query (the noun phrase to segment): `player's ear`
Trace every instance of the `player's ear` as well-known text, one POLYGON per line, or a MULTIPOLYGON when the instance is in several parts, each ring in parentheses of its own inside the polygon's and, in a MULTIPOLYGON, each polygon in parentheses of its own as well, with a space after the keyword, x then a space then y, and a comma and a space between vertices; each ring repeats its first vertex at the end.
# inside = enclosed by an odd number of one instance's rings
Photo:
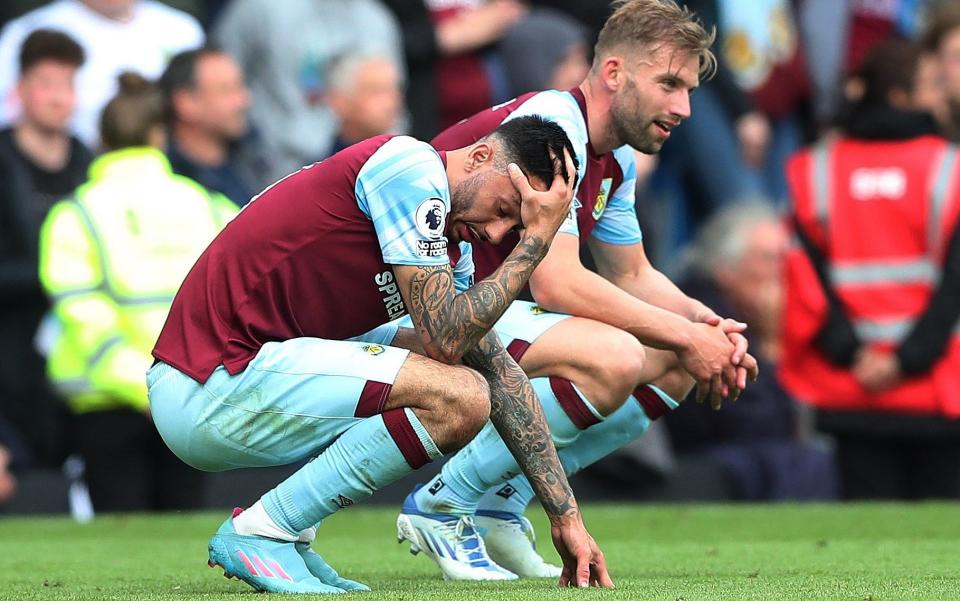
POLYGON ((465 162, 465 168, 468 172, 476 169, 490 162, 494 155, 495 151, 491 143, 484 140, 473 145, 468 152, 465 162))
POLYGON ((612 92, 618 91, 621 86, 622 76, 624 69, 626 68, 624 59, 616 55, 608 55, 602 59, 601 67, 600 71, 602 80, 605 86, 612 92))

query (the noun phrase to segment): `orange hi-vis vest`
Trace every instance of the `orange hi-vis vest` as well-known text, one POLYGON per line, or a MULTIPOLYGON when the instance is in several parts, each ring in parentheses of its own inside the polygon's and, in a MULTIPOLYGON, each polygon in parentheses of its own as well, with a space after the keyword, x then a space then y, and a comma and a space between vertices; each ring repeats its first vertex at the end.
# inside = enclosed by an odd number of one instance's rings
MULTIPOLYGON (((844 139, 823 143, 792 156, 786 168, 798 225, 825 259, 826 275, 862 343, 893 352, 909 333, 916 319, 924 312, 941 276, 944 256, 960 210, 960 178, 957 147, 937 137, 927 136, 904 141, 867 141, 844 139)), ((944 354, 927 373, 906 379, 895 387, 874 395, 863 389, 849 370, 830 363, 813 342, 828 316, 828 302, 813 265, 799 244, 794 244, 787 258, 784 327, 784 354, 780 363, 781 381, 794 396, 824 409, 902 412, 960 417, 960 328, 952 323, 953 332, 944 354)))

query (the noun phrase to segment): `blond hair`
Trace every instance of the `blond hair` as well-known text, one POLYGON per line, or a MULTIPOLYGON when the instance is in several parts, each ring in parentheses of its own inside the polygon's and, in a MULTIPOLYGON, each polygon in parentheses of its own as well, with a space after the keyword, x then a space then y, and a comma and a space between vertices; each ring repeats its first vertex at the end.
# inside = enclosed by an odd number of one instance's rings
POLYGON ((637 50, 648 50, 667 43, 680 51, 699 56, 700 76, 705 79, 712 77, 716 70, 716 59, 710 48, 713 44, 716 34, 715 26, 708 32, 703 25, 687 7, 681 7, 671 0, 618 0, 613 3, 614 12, 608 19, 600 33, 595 48, 594 68, 610 54, 627 46, 637 50))

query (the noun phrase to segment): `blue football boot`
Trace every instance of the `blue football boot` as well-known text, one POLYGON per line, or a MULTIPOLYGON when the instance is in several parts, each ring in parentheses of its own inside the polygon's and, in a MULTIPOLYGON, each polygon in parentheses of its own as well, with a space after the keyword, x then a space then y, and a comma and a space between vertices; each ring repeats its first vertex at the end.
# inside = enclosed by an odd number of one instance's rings
POLYGON ((310 573, 320 580, 324 583, 349 592, 360 591, 366 592, 372 590, 368 586, 362 583, 341 577, 321 556, 312 549, 311 543, 303 542, 295 542, 296 549, 310 573))
POLYGON ((224 522, 210 540, 208 546, 210 567, 222 566, 225 576, 238 578, 260 592, 307 594, 331 594, 344 593, 344 589, 324 583, 310 572, 293 543, 252 535, 241 535, 236 532, 232 519, 240 512, 235 509, 233 515, 224 522))

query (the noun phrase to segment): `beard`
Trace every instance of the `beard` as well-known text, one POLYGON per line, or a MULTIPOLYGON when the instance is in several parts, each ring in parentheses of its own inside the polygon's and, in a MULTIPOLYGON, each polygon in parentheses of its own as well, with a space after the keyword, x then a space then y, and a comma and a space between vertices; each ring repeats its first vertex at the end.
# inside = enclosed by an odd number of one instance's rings
POLYGON ((450 221, 452 222, 459 219, 473 207, 475 198, 477 193, 484 184, 491 173, 487 170, 473 175, 463 180, 451 188, 451 202, 450 221))
POLYGON ((643 112, 635 108, 638 104, 635 91, 614 98, 610 109, 615 132, 621 144, 625 144, 644 154, 656 154, 661 150, 664 140, 652 132, 654 119, 643 119, 636 117, 643 112))

